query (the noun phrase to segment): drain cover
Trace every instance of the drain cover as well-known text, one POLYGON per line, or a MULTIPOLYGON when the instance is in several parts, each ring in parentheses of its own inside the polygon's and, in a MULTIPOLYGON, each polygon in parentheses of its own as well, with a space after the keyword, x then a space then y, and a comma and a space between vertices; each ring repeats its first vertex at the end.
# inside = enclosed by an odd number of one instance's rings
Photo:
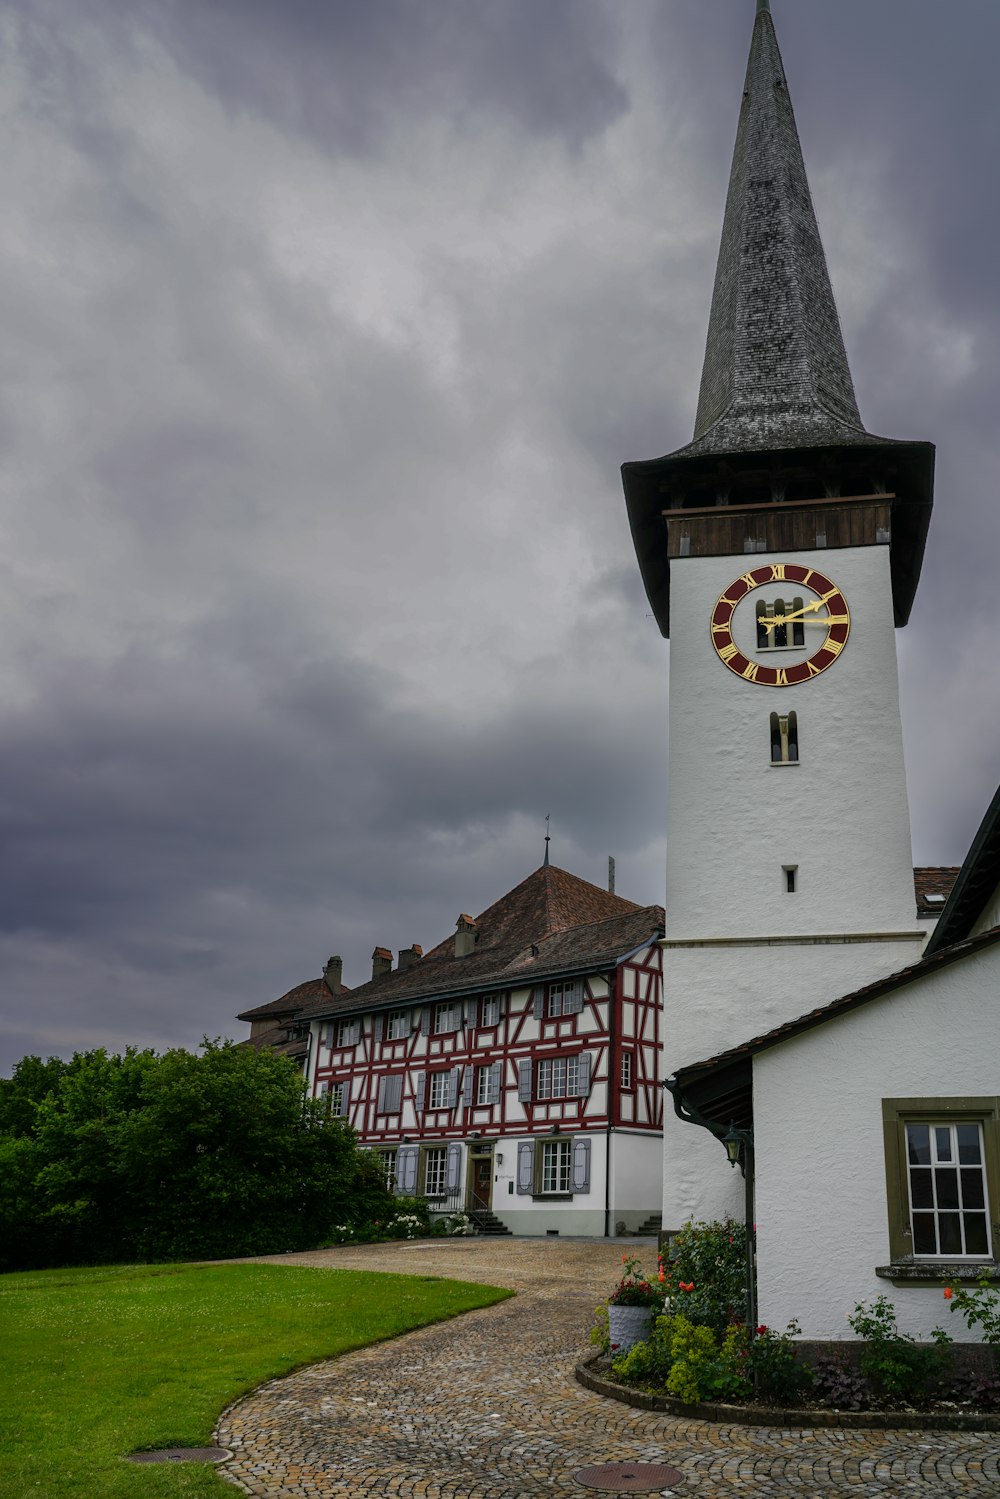
POLYGON ((669 1466, 643 1463, 616 1463, 585 1468, 574 1474, 575 1481, 587 1487, 617 1493, 646 1493, 659 1491, 683 1480, 683 1474, 675 1468, 669 1466))
POLYGON ((128 1460, 137 1463, 177 1462, 219 1462, 231 1456, 229 1450, 216 1447, 203 1447, 199 1448, 172 1448, 129 1454, 128 1460))

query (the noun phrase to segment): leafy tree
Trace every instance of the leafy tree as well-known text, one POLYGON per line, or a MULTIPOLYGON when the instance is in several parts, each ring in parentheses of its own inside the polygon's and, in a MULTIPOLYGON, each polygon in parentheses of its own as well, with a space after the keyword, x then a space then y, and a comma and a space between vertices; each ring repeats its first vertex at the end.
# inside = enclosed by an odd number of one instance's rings
POLYGON ((304 1097, 303 1083, 291 1061, 269 1052, 206 1040, 199 1055, 176 1049, 163 1055, 132 1049, 117 1057, 99 1049, 55 1065, 24 1058, 0 1099, 4 1129, 0 1137, 0 1250, 5 1268, 135 1259, 206 1258, 304 1248, 326 1237, 334 1225, 387 1216, 390 1204, 381 1171, 358 1148, 353 1130, 304 1097))

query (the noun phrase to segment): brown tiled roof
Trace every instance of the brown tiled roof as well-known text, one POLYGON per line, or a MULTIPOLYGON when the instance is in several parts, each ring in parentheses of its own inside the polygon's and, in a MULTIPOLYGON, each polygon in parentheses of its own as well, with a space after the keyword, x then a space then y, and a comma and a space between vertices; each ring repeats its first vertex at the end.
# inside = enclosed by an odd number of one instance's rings
POLYGON ((682 1084, 709 1072, 724 1068, 756 1054, 907 985, 995 944, 1000 941, 1000 927, 995 927, 979 936, 951 945, 896 972, 802 1015, 722 1053, 679 1069, 676 1075, 682 1084))
POLYGON ((304 1007, 299 1018, 310 1018, 411 1003, 415 1000, 481 991, 495 987, 526 986, 552 977, 609 967, 624 955, 663 934, 663 907, 639 907, 626 903, 631 908, 621 915, 536 937, 530 930, 520 940, 477 946, 471 954, 456 958, 452 939, 412 967, 374 979, 336 1001, 329 997, 304 1007))
POLYGON ((308 1042, 306 1037, 288 1039, 286 1027, 278 1026, 244 1040, 239 1045, 258 1051, 268 1050, 297 1059, 304 1057, 308 1050, 308 1042))
MULTIPOLYGON (((660 906, 642 907, 554 866, 542 866, 475 919, 477 938, 473 953, 456 959, 453 933, 408 968, 386 973, 351 991, 343 986, 339 1000, 332 997, 322 977, 303 982, 278 999, 246 1011, 236 1017, 243 1020, 295 1016, 303 1020, 439 995, 479 991, 495 986, 526 985, 552 976, 609 966, 624 955, 663 934, 664 912, 660 906)), ((254 1045, 268 1044, 269 1031, 254 1039, 254 1045)))
MULTIPOLYGON (((306 981, 294 987, 281 997, 238 1014, 236 1018, 247 1022, 272 1017, 276 1019, 297 1014, 305 1004, 315 1002, 323 996, 329 996, 330 992, 323 977, 306 981)), ((347 994, 351 991, 342 984, 340 994, 347 994)))
POLYGON ((924 915, 940 915, 959 873, 959 867, 922 867, 914 869, 914 882, 918 913, 924 915), (944 898, 937 900, 928 900, 933 894, 944 898))

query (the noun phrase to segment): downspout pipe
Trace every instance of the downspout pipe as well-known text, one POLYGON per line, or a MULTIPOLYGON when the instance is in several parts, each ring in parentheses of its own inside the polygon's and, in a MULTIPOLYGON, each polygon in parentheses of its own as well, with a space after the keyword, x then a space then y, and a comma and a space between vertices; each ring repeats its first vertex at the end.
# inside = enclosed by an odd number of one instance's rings
MULTIPOLYGON (((743 1148, 740 1165, 745 1185, 744 1198, 747 1260, 746 1267, 747 1335, 750 1340, 754 1338, 757 1322, 754 1247, 755 1218, 754 1203, 755 1166, 753 1130, 736 1130, 743 1148)), ((665 1080, 662 1086, 672 1095, 676 1116, 683 1121, 704 1128, 722 1143, 726 1135, 733 1132, 733 1127, 728 1131, 702 1115, 684 1095, 681 1087, 675 1076, 665 1080)))
POLYGON ((611 1237, 611 1156, 613 1123, 612 1110, 617 1106, 618 1090, 615 1084, 616 1076, 620 1078, 620 1071, 615 1071, 615 1018, 618 990, 618 969, 608 975, 609 1000, 608 1017, 608 1086, 605 1163, 605 1238, 611 1237))

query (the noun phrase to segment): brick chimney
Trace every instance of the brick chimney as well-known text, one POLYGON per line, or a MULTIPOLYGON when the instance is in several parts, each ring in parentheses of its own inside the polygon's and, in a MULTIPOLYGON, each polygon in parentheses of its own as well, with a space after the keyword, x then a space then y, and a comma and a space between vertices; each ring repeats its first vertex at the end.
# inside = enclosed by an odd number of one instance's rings
POLYGON ((391 951, 383 947, 377 947, 374 951, 372 957, 372 980, 377 979, 392 971, 393 956, 391 951))
POLYGON ((343 959, 338 955, 329 957, 323 973, 323 978, 328 989, 332 994, 339 996, 342 989, 342 977, 343 959))
POLYGON ((477 938, 477 925, 473 918, 465 914, 461 914, 458 919, 455 940, 455 957, 461 957, 468 956, 473 952, 477 938))
POLYGON ((403 971, 409 968, 422 958, 423 954, 423 950, 420 945, 415 944, 408 949, 403 949, 399 951, 398 960, 398 971, 403 971))

